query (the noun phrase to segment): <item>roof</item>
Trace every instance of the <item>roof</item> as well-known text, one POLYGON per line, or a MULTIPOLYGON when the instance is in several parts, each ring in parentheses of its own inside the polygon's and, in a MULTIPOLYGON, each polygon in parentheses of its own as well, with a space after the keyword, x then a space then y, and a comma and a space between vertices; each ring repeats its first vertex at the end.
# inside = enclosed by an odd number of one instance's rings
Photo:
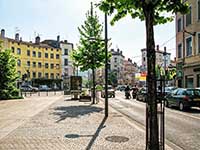
POLYGON ((7 37, 3 38, 0 37, 0 39, 4 40, 5 39, 9 41, 10 42, 20 43, 23 44, 35 47, 39 47, 50 48, 55 48, 49 45, 44 43, 40 43, 38 44, 30 42, 19 40, 19 41, 14 39, 8 38, 7 37))

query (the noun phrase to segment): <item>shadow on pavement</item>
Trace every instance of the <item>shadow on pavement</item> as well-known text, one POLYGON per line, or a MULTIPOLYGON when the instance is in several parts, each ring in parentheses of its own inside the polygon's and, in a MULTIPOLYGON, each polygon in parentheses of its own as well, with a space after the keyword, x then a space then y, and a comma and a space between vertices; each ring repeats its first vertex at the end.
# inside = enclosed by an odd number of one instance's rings
POLYGON ((60 117, 60 119, 55 122, 57 123, 61 121, 64 120, 69 117, 74 118, 75 118, 86 115, 90 115, 92 113, 99 112, 103 110, 102 108, 96 107, 91 105, 89 106, 67 106, 69 107, 65 106, 62 106, 54 108, 55 112, 52 113, 55 115, 56 115, 60 117))
POLYGON ((95 133, 89 143, 86 148, 86 150, 90 150, 95 141, 99 134, 102 129, 106 127, 105 125, 104 125, 107 119, 107 117, 104 117, 101 123, 98 127, 95 133))

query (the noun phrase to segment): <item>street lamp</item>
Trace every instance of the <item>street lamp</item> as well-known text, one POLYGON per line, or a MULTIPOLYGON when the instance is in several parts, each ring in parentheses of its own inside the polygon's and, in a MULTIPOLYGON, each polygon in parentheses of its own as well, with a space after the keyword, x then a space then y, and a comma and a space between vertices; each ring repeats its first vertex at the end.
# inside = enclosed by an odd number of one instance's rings
POLYGON ((108 117, 108 39, 107 34, 108 36, 107 29, 107 13, 105 13, 105 117, 108 117))

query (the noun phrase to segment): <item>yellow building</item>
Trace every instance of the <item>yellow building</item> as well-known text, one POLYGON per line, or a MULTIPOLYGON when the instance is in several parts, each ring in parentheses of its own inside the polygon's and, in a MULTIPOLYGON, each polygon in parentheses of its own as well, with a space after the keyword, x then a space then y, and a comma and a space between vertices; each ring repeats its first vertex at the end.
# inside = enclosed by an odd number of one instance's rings
POLYGON ((61 79, 61 49, 59 48, 55 48, 48 45, 40 42, 40 37, 38 36, 36 37, 35 42, 36 43, 22 41, 21 37, 20 39, 18 32, 15 36, 15 39, 13 39, 5 37, 5 31, 3 28, 1 31, 0 41, 1 39, 3 42, 3 49, 11 49, 13 54, 17 57, 17 70, 21 78, 25 73, 27 76, 26 80, 34 82, 36 80, 40 79, 40 82, 43 78, 43 82, 45 80, 49 80, 48 83, 49 83, 55 79, 61 79))

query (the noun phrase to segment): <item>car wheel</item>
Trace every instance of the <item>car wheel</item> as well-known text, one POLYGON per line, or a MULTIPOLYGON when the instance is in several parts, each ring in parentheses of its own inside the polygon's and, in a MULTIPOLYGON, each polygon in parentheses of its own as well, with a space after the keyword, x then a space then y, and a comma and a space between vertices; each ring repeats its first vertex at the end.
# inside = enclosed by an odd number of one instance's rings
POLYGON ((183 111, 184 109, 184 105, 181 101, 179 104, 179 110, 183 111))
POLYGON ((136 100, 139 100, 138 96, 136 96, 136 100))

